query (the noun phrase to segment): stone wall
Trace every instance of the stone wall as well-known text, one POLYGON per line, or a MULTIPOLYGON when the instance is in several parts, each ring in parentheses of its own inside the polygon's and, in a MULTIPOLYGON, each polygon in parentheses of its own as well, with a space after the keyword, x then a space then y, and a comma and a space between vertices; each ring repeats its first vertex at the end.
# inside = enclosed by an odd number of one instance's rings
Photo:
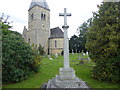
POLYGON ((60 54, 61 54, 61 53, 63 50, 63 38, 52 38, 54 39, 50 39, 50 54, 57 54, 55 53, 60 54), (56 44, 55 46, 55 42, 56 40, 56 44))

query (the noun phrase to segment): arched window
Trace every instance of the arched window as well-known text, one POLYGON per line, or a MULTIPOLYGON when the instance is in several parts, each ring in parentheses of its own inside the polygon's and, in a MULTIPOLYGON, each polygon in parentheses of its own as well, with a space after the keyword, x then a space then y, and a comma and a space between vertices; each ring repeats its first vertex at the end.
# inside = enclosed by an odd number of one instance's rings
POLYGON ((41 20, 45 19, 44 18, 44 16, 42 12, 41 14, 41 20))
POLYGON ((46 15, 44 13, 44 20, 46 20, 46 15))
POLYGON ((55 48, 57 48, 57 41, 55 39, 55 48))
POLYGON ((28 39, 28 43, 30 44, 30 39, 28 39))
POLYGON ((32 21, 34 18, 34 14, 32 13, 30 17, 32 21))

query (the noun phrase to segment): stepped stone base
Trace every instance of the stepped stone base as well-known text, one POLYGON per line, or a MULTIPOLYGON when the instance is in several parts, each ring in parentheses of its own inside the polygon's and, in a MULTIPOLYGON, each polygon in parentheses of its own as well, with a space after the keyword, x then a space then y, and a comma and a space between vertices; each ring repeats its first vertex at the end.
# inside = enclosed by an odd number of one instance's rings
POLYGON ((85 83, 85 82, 80 79, 77 77, 76 78, 75 72, 73 68, 63 69, 65 68, 60 68, 59 72, 60 70, 60 75, 56 75, 56 77, 51 79, 52 80, 48 80, 50 81, 48 82, 46 90, 49 90, 51 88, 89 88, 85 83))

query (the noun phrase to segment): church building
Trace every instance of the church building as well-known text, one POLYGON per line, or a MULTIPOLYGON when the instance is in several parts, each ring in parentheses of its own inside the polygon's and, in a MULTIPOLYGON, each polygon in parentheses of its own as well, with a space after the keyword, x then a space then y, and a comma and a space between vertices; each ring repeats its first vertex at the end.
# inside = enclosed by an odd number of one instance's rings
POLYGON ((51 29, 50 28, 50 10, 48 5, 46 1, 47 0, 32 0, 32 1, 29 8, 28 13, 28 30, 25 26, 22 34, 22 35, 25 41, 31 45, 34 45, 32 44, 39 46, 40 44, 43 48, 44 46, 44 52, 45 50, 46 54, 57 54, 55 53, 60 54, 63 50, 63 31, 58 27, 51 29))
POLYGON ((63 50, 63 44, 64 40, 63 42, 64 34, 60 28, 58 27, 55 28, 51 29, 50 30, 51 34, 50 32, 49 43, 49 53, 52 54, 57 54, 55 53, 60 54, 63 50))

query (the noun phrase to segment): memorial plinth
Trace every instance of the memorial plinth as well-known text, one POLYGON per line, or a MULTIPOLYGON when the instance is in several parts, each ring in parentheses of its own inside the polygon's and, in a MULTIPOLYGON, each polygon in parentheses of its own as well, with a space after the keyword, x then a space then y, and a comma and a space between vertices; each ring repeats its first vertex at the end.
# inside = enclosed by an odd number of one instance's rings
POLYGON ((76 78, 74 69, 72 68, 64 69, 66 68, 61 68, 59 69, 60 75, 60 80, 74 80, 76 78))
POLYGON ((56 77, 51 79, 51 81, 50 79, 47 86, 47 90, 49 90, 51 88, 87 88, 89 87, 85 84, 86 83, 77 77, 73 78, 75 79, 70 79, 66 78, 63 80, 60 79, 60 75, 56 75, 56 77))
POLYGON ((70 67, 69 56, 69 42, 67 33, 67 29, 70 27, 67 25, 67 16, 71 16, 71 14, 66 12, 66 7, 64 10, 64 13, 61 13, 58 15, 63 16, 64 16, 64 26, 62 27, 64 30, 64 67, 59 69, 59 75, 56 75, 56 77, 51 79, 51 80, 48 81, 47 88, 45 89, 49 90, 51 88, 88 88, 88 87, 85 83, 85 82, 80 79, 77 77, 76 77, 74 69, 70 67))

